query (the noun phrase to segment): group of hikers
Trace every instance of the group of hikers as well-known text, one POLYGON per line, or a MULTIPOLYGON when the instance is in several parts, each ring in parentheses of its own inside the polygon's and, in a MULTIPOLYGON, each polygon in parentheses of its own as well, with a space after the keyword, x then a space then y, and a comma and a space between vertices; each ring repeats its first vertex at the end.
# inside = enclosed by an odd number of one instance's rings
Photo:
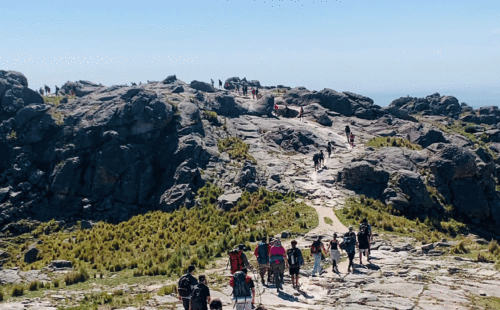
POLYGON ((351 131, 349 125, 346 125, 345 127, 345 131, 347 139, 347 142, 351 145, 349 146, 354 147, 354 135, 351 131))
MULTIPOLYGON (((254 250, 258 265, 258 271, 262 285, 268 287, 273 284, 279 293, 283 289, 285 269, 288 269, 293 289, 300 289, 299 278, 300 270, 304 263, 302 251, 297 246, 297 240, 291 241, 291 248, 285 250, 279 237, 268 240, 264 237, 254 250)), ((332 266, 332 272, 339 274, 338 266, 341 256, 341 250, 346 251, 349 262, 347 273, 355 271, 354 266, 355 251, 357 246, 359 250, 359 264, 363 265, 362 260, 363 254, 370 264, 370 244, 372 240, 372 231, 367 219, 363 219, 359 226, 359 232, 355 233, 353 227, 349 225, 349 231, 342 235, 342 241, 339 241, 336 232, 325 250, 321 235, 317 237, 311 245, 305 247, 310 248, 310 254, 314 260, 314 266, 311 273, 311 277, 321 276, 322 272, 321 262, 324 254, 326 258, 330 252, 332 266)), ((241 244, 235 249, 230 251, 228 264, 232 275, 229 280, 229 285, 233 288, 232 297, 235 303, 236 310, 246 310, 255 309, 255 300, 256 296, 254 279, 248 274, 249 270, 255 270, 244 253, 245 246, 241 244)), ((178 293, 185 310, 208 310, 209 306, 213 310, 222 310, 222 303, 220 299, 211 299, 205 275, 200 275, 197 280, 193 275, 195 267, 189 265, 188 272, 178 280, 178 293)), ((264 309, 261 304, 257 309, 264 309)))
MULTIPOLYGON (((39 94, 43 96, 45 92, 46 96, 47 95, 51 93, 51 90, 49 86, 45 85, 44 84, 44 88, 40 87, 39 92, 39 94)), ((55 89, 55 94, 57 97, 60 89, 56 84, 55 89)))
MULTIPOLYGON (((241 85, 237 83, 234 84, 236 93, 240 94, 240 86, 241 88, 241 95, 246 96, 248 95, 248 86, 247 84, 243 84, 241 85)), ((253 87, 255 88, 250 88, 252 94, 252 98, 255 99, 259 99, 259 91, 258 87, 253 87)), ((224 86, 227 90, 230 86, 229 82, 226 82, 224 86)), ((223 84, 221 80, 219 79, 218 84, 219 82, 219 89, 221 89, 223 84)), ((211 79, 211 85, 213 89, 214 87, 214 81, 215 80, 211 79)))

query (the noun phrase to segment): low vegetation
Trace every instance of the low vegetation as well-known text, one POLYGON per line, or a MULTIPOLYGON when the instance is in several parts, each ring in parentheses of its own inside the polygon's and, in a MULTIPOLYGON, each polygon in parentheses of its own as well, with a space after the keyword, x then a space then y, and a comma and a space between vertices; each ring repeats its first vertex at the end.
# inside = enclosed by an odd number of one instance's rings
POLYGON ((474 295, 470 294, 471 304, 469 305, 469 309, 476 310, 495 310, 500 309, 500 298, 491 296, 486 297, 474 295))
POLYGON ((255 163, 256 161, 248 152, 250 146, 241 139, 237 137, 229 137, 227 138, 218 140, 218 148, 220 152, 227 152, 231 158, 236 160, 241 161, 249 160, 255 163))
POLYGON ((213 123, 217 123, 218 121, 218 116, 216 112, 212 111, 205 110, 203 113, 203 117, 209 121, 209 122, 213 123))
POLYGON ((64 97, 65 96, 44 96, 43 98, 45 103, 48 104, 55 106, 59 106, 60 102, 64 97))
POLYGON ((332 219, 328 217, 324 217, 324 220, 326 224, 333 225, 333 221, 332 219))
POLYGON ((414 238, 424 244, 438 242, 444 239, 457 241, 456 245, 451 247, 447 251, 452 254, 465 256, 480 261, 487 261, 496 262, 497 269, 500 269, 500 247, 496 241, 492 241, 489 246, 482 245, 469 238, 466 237, 469 229, 466 225, 451 218, 444 217, 441 219, 427 217, 423 220, 416 218, 407 218, 399 211, 377 200, 361 196, 358 198, 352 197, 346 200, 345 208, 335 211, 339 219, 344 225, 352 225, 355 227, 360 223, 362 219, 366 218, 375 232, 382 232, 414 238))
POLYGON ((15 140, 17 139, 17 135, 16 131, 12 130, 7 136, 7 139, 10 140, 15 140))
POLYGON ((395 137, 377 137, 370 139, 366 144, 366 146, 370 146, 375 148, 390 147, 395 147, 406 148, 412 150, 421 150, 422 148, 420 145, 411 143, 409 140, 403 138, 395 137))
POLYGON ((138 277, 145 275, 177 276, 184 272, 188 265, 192 264, 203 270, 213 258, 225 256, 227 251, 242 243, 248 245, 264 236, 278 234, 287 228, 292 234, 303 233, 318 225, 318 218, 313 208, 301 203, 296 203, 294 194, 272 193, 262 189, 252 194, 247 192, 243 193, 241 200, 230 212, 217 210, 216 201, 222 190, 215 186, 209 184, 199 190, 198 195, 200 206, 189 209, 183 208, 175 212, 169 213, 158 211, 136 216, 127 221, 116 225, 100 222, 91 229, 77 229, 73 231, 62 231, 55 221, 42 224, 30 233, 18 236, 9 241, 7 250, 11 255, 4 267, 20 266, 23 270, 40 269, 53 260, 59 259, 70 260, 78 271, 67 275, 64 281, 67 285, 80 282, 96 274, 125 271, 138 277), (27 265, 22 259, 22 255, 36 238, 42 241, 37 247, 41 250, 38 261, 27 265))

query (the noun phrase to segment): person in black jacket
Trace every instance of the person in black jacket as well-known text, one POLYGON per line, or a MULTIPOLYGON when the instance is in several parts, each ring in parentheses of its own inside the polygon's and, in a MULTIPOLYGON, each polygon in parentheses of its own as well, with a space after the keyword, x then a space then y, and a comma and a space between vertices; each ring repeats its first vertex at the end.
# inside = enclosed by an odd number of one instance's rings
POLYGON ((184 309, 186 310, 190 310, 190 296, 194 289, 194 288, 198 283, 198 281, 193 275, 195 271, 195 267, 191 264, 188 268, 188 272, 180 278, 178 288, 179 295, 179 299, 183 304, 184 309), (190 287, 186 288, 181 287, 180 283, 181 283, 183 277, 187 277, 189 281, 189 286, 190 287), (188 290, 185 293, 184 290, 188 290))
POLYGON ((206 279, 205 275, 200 275, 198 280, 199 280, 198 284, 195 287, 191 295, 190 300, 190 310, 208 310, 208 305, 211 301, 209 288, 206 285, 206 279))

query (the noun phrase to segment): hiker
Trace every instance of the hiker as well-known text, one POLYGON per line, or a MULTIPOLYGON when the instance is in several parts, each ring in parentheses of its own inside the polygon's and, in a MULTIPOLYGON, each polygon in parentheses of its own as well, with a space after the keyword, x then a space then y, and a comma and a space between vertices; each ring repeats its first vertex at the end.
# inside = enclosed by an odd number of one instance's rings
POLYGON ((39 90, 40 95, 43 96, 44 94, 44 92, 42 86, 39 90))
MULTIPOLYGON (((274 277, 273 270, 269 267, 268 273, 268 277, 267 282, 269 286, 270 283, 274 283, 274 277)), ((269 239, 268 245, 269 243, 269 253, 271 247, 274 243, 274 239, 275 238, 271 237, 269 239)))
POLYGON ((56 84, 55 89, 55 94, 57 97, 60 89, 56 84))
POLYGON ((354 138, 355 138, 353 133, 351 131, 350 135, 349 140, 351 147, 354 147, 354 138))
POLYGON ((297 240, 292 240, 291 243, 292 248, 287 250, 287 254, 289 267, 289 273, 291 277, 292 287, 298 289, 299 287, 299 278, 300 266, 304 265, 304 262, 301 250, 295 246, 297 245, 297 240))
POLYGON ((254 252, 254 254, 257 258, 257 261, 259 265, 259 272, 261 279, 262 284, 265 286, 265 276, 268 272, 270 268, 269 267, 269 252, 271 247, 267 242, 266 237, 263 237, 261 242, 259 243, 254 252))
POLYGON ((232 294, 235 301, 236 310, 249 310, 253 308, 254 301, 255 297, 255 292, 254 285, 253 281, 251 277, 247 276, 248 268, 243 268, 242 270, 237 272, 231 277, 230 282, 230 286, 234 288, 232 294))
POLYGON ((212 300, 211 301, 209 306, 210 310, 222 310, 222 303, 220 299, 219 298, 215 298, 212 300))
POLYGON ((324 166, 324 155, 323 150, 320 150, 319 157, 319 163, 320 167, 324 166))
POLYGON ((370 263, 369 252, 369 241, 368 228, 366 225, 362 225, 359 231, 357 236, 358 238, 358 245, 359 253, 360 265, 363 265, 362 261, 362 257, 363 255, 367 256, 367 260, 369 264, 370 263))
POLYGON ((303 116, 304 112, 303 107, 300 107, 300 110, 299 115, 300 121, 303 121, 303 116))
POLYGON ((274 238, 273 245, 270 250, 270 266, 273 271, 274 277, 275 286, 278 292, 283 289, 283 282, 285 267, 288 268, 288 263, 286 259, 286 252, 281 243, 280 238, 274 238))
POLYGON ((248 85, 244 85, 244 95, 247 96, 248 94, 248 85))
POLYGON ((352 266, 352 271, 354 274, 354 264, 353 262, 355 254, 356 239, 356 235, 353 230, 353 226, 349 226, 349 232, 345 233, 343 237, 343 240, 341 244, 341 249, 345 250, 348 255, 349 263, 348 269, 347 272, 349 273, 352 266))
POLYGON ((258 91, 258 87, 256 87, 255 94, 256 99, 259 99, 259 96, 258 98, 259 94, 258 91))
POLYGON ((332 272, 334 272, 339 273, 338 266, 338 264, 340 260, 340 255, 337 237, 337 233, 333 233, 333 238, 329 243, 327 251, 330 251, 332 262, 332 272))
POLYGON ((229 84, 230 83, 226 82, 224 88, 227 89, 229 88, 229 84))
POLYGON ((210 303, 210 291, 206 284, 207 284, 205 275, 200 275, 198 279, 198 284, 194 287, 193 291, 190 296, 190 310, 208 310, 207 304, 210 303))
POLYGON ((255 98, 255 93, 256 93, 255 89, 252 88, 251 90, 253 98, 254 100, 255 98))
POLYGON ((327 146, 328 158, 332 157, 331 156, 332 148, 330 142, 328 142, 327 146))
POLYGON ((349 143, 350 133, 351 133, 349 125, 346 125, 345 127, 345 131, 347 139, 348 144, 349 143))
POLYGON ((214 88, 214 82, 212 78, 211 81, 212 88, 214 88))
POLYGON ((219 89, 223 88, 222 87, 222 82, 219 78, 219 89))
POLYGON ((243 267, 248 267, 250 266, 248 260, 246 256, 243 252, 244 248, 245 248, 243 244, 239 244, 237 249, 231 250, 229 253, 229 261, 231 268, 231 273, 233 274, 238 271, 242 270, 243 267))
POLYGON ((317 152, 315 155, 314 153, 313 159, 315 171, 317 171, 319 166, 319 155, 317 152))
POLYGON ((321 274, 321 267, 322 251, 324 251, 326 256, 326 251, 324 247, 324 245, 321 241, 322 237, 318 236, 316 242, 315 240, 311 246, 311 256, 313 256, 315 261, 314 263, 314 267, 312 271, 312 277, 315 277, 315 273, 318 272, 320 276, 321 274))
POLYGON ((44 85, 45 89, 45 91, 47 95, 50 94, 50 88, 46 85, 44 85))
POLYGON ((239 84, 236 84, 236 91, 238 94, 239 96, 239 84))
POLYGON ((274 107, 275 109, 275 113, 277 117, 278 115, 278 110, 279 108, 277 104, 275 103, 274 107))
POLYGON ((190 296, 193 291, 194 287, 198 284, 198 280, 193 276, 195 269, 193 265, 188 266, 188 271, 185 275, 181 276, 178 282, 178 289, 179 299, 183 304, 185 310, 190 310, 190 296))

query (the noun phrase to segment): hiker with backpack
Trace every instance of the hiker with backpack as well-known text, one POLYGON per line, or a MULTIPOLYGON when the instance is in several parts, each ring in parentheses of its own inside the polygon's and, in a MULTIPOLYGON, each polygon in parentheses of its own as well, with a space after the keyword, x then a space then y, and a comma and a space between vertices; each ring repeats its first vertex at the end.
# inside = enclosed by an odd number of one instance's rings
POLYGON ((190 299, 190 310, 208 310, 207 304, 211 302, 210 295, 210 290, 206 285, 207 283, 205 275, 200 275, 198 280, 198 284, 194 288, 191 294, 190 299))
POLYGON ((254 301, 255 297, 255 287, 253 281, 251 277, 247 276, 248 271, 247 268, 242 268, 242 270, 237 272, 231 277, 230 281, 230 285, 233 289, 232 293, 235 303, 236 310, 249 310, 253 308, 254 301))
POLYGON ((314 258, 314 268, 313 268, 311 276, 315 278, 315 273, 318 272, 320 276, 322 271, 321 265, 322 253, 324 252, 326 256, 327 252, 325 249, 324 245, 321 240, 323 236, 318 236, 311 246, 311 254, 314 258))
MULTIPOLYGON (((259 265, 259 272, 261 279, 262 284, 265 286, 265 277, 266 273, 268 273, 270 268, 269 261, 269 253, 271 246, 267 242, 266 237, 263 237, 261 242, 258 245, 255 250, 254 255, 257 257, 257 261, 259 265)), ((269 281, 269 276, 268 279, 269 281)))
POLYGON ((249 261, 248 260, 246 256, 243 252, 243 251, 245 247, 243 244, 239 244, 237 249, 234 249, 229 252, 229 261, 231 268, 231 274, 233 274, 238 271, 241 271, 243 267, 250 267, 249 261))
POLYGON ((330 158, 332 150, 332 148, 330 142, 328 142, 327 146, 328 158, 330 158))
POLYGON ((255 94, 256 99, 259 99, 259 96, 258 87, 256 87, 255 94))
POLYGON ((195 286, 198 284, 198 280, 193 276, 195 269, 193 265, 188 266, 188 271, 185 275, 181 276, 178 282, 178 291, 179 299, 183 304, 185 310, 190 310, 190 296, 193 291, 195 286))
POLYGON ((50 94, 50 88, 46 85, 44 85, 45 89, 45 91, 47 95, 50 94))
POLYGON ((222 87, 222 82, 219 78, 219 89, 223 88, 222 87))
POLYGON ((339 261, 340 263, 340 259, 339 244, 337 238, 337 233, 333 233, 333 238, 329 243, 327 251, 330 251, 332 262, 332 272, 334 272, 339 273, 338 266, 339 261))
POLYGON ((286 252, 281 243, 280 238, 275 238, 273 245, 270 250, 270 266, 273 272, 274 276, 275 287, 276 287, 278 292, 283 289, 283 283, 285 267, 288 268, 288 264, 286 256, 286 252))
POLYGON ((350 133, 351 133, 349 125, 346 125, 345 128, 345 133, 347 138, 347 142, 349 143, 350 133))
POLYGON ((301 250, 300 249, 296 247, 298 241, 294 240, 291 243, 292 248, 288 249, 287 252, 288 261, 289 267, 289 273, 291 277, 292 287, 298 289, 299 287, 299 278, 300 266, 304 265, 304 262, 301 250))
POLYGON ((367 258, 368 263, 370 263, 370 256, 369 258, 370 252, 369 253, 370 243, 370 232, 371 228, 369 228, 366 217, 360 225, 358 234, 359 252, 360 265, 364 265, 362 263, 362 257, 364 254, 367 258))
POLYGON ((319 157, 319 163, 320 167, 323 167, 324 165, 324 155, 323 150, 320 150, 319 157))
POLYGON ((211 80, 211 85, 213 89, 214 87, 214 82, 212 78, 211 80))
POLYGON ((341 244, 341 249, 346 251, 347 255, 348 253, 349 264, 347 272, 349 273, 352 266, 352 271, 354 274, 354 265, 353 261, 355 256, 356 238, 356 234, 354 233, 353 228, 352 226, 349 226, 349 232, 345 233, 343 237, 343 240, 341 244))
POLYGON ((251 99, 255 99, 255 95, 256 93, 255 89, 252 88, 251 90, 253 98, 251 99))
POLYGON ((43 96, 44 94, 44 92, 42 86, 39 90, 40 95, 43 96))
POLYGON ((315 171, 318 171, 319 169, 319 155, 317 152, 315 155, 314 153, 313 159, 315 171))
POLYGON ((351 131, 349 138, 349 142, 352 148, 353 146, 354 148, 354 139, 355 137, 353 133, 351 131))

